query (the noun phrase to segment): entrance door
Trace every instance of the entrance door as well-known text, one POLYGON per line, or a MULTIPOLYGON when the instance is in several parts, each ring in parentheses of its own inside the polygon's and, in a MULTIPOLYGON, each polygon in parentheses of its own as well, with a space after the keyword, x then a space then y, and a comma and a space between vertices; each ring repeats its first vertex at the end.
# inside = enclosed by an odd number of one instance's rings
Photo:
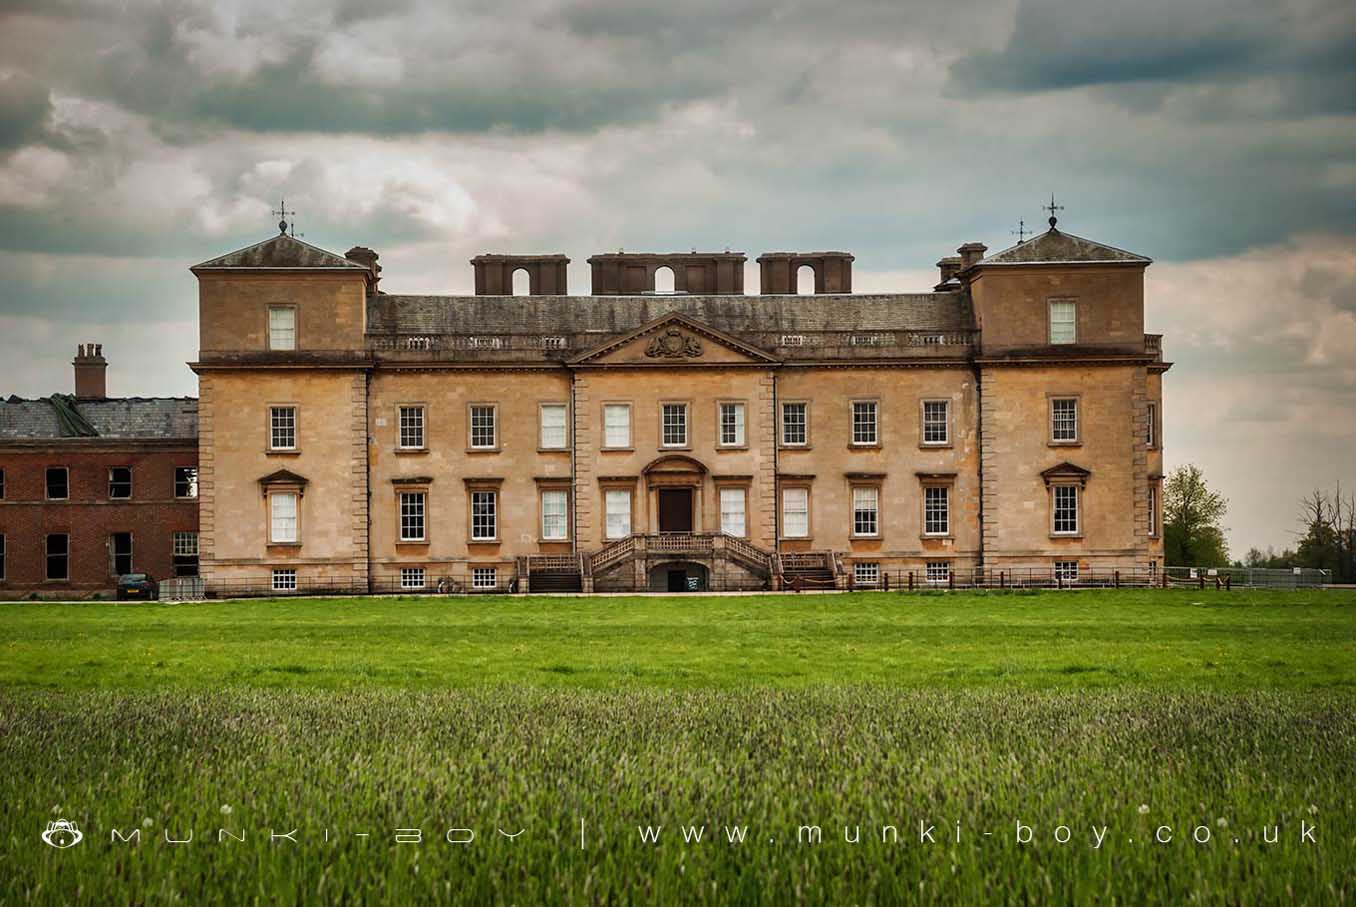
POLYGON ((692 507, 692 488, 663 488, 658 491, 659 507, 659 529, 660 533, 675 532, 693 532, 692 507))
POLYGON ((687 575, 685 569, 669 569, 667 572, 667 592, 687 592, 687 575))

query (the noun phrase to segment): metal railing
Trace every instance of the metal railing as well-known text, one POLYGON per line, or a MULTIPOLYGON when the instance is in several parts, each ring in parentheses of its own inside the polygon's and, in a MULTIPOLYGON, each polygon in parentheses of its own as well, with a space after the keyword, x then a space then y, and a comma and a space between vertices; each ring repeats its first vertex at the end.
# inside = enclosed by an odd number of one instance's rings
POLYGON ((1168 567, 1164 572, 1164 584, 1180 587, 1206 587, 1221 583, 1231 587, 1236 585, 1257 588, 1295 589, 1306 588, 1318 588, 1332 583, 1331 571, 1313 568, 1270 568, 1228 567, 1208 568, 1168 567))

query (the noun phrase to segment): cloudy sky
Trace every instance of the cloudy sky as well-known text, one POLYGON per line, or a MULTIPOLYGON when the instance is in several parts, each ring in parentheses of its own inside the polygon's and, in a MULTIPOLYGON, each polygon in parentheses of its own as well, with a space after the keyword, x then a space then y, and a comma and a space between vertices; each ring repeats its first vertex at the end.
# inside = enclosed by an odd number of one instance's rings
POLYGON ((897 2, 882 0, 485 0, 260 2, 0 0, 0 393, 33 396, 70 388, 69 359, 78 340, 102 341, 111 360, 110 391, 119 394, 194 394, 195 299, 189 264, 270 236, 277 197, 285 194, 308 241, 339 251, 360 243, 379 250, 389 292, 469 292, 469 257, 481 251, 562 251, 573 257, 572 286, 586 288, 585 257, 605 249, 844 248, 854 252, 860 290, 922 290, 933 283, 932 262, 966 240, 1006 247, 1019 220, 1041 223, 1040 201, 1056 191, 1068 230, 1149 255, 1148 330, 1167 334, 1166 442, 1171 465, 1195 461, 1229 498, 1232 548, 1292 544, 1297 498, 1312 487, 1356 484, 1356 8, 1347 0, 1056 0, 897 2))

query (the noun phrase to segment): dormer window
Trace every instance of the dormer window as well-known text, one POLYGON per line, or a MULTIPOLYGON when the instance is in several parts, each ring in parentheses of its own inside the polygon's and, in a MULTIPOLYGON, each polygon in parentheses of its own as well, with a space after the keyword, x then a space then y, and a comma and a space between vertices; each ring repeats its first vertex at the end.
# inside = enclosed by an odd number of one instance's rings
POLYGON ((296 306, 269 306, 268 311, 268 327, 269 349, 276 351, 290 351, 296 349, 296 306))
POLYGON ((1072 300, 1050 300, 1049 305, 1049 343, 1054 344, 1072 344, 1077 341, 1076 320, 1076 302, 1072 300))

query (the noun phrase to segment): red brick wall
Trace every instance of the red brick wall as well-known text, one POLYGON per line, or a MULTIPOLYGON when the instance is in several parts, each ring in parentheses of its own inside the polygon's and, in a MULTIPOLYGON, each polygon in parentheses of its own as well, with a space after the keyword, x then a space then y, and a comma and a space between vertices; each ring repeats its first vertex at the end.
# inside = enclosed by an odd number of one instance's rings
POLYGON ((109 546, 109 535, 120 531, 133 534, 133 569, 163 579, 172 576, 172 534, 176 531, 198 531, 197 499, 181 500, 174 498, 175 467, 197 465, 197 444, 172 447, 100 440, 93 443, 74 441, 48 447, 0 448, 0 469, 4 469, 4 499, 0 501, 0 532, 5 542, 5 579, 0 582, 0 598, 25 597, 35 591, 45 597, 74 592, 82 595, 114 589, 109 546), (67 533, 70 537, 69 583, 46 581, 45 538, 49 533, 67 533), (69 500, 45 500, 45 473, 48 466, 69 467, 69 500), (133 475, 132 499, 109 500, 108 469, 114 466, 131 466, 133 475))

